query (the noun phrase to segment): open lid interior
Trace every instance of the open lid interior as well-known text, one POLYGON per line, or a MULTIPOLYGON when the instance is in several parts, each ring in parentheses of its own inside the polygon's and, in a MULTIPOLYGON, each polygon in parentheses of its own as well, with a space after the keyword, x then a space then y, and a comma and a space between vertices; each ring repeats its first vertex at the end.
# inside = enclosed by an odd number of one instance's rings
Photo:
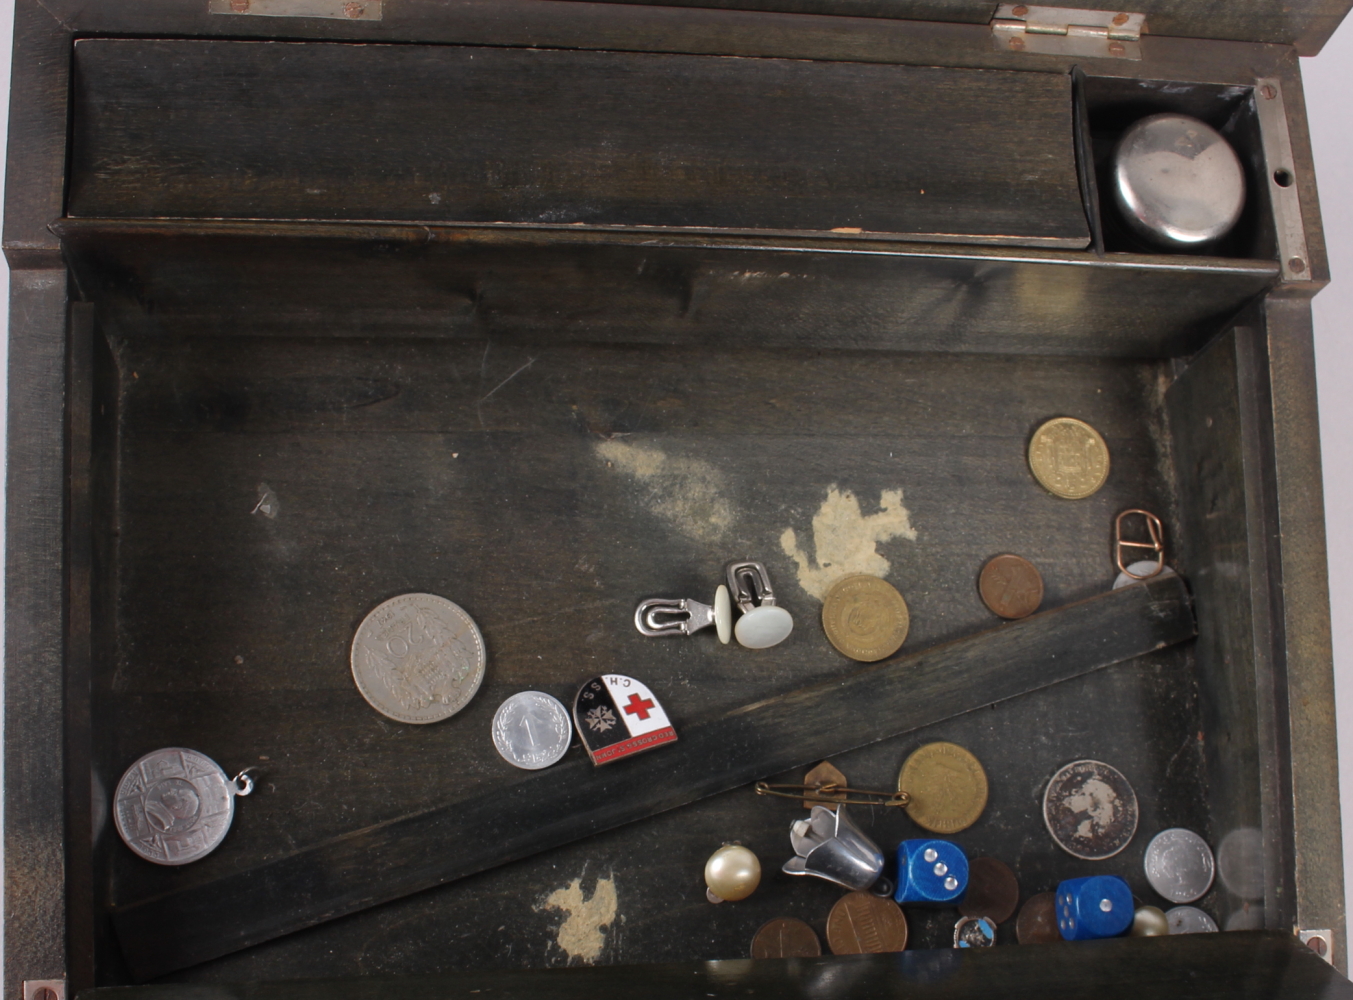
MULTIPOLYGON (((1239 0, 1218 3, 1201 0, 1134 0, 1124 11, 1145 15, 1147 33, 1170 36, 1294 44, 1302 55, 1314 55, 1324 45, 1353 4, 1353 0, 1239 0)), ((989 0, 606 0, 610 2, 638 2, 667 6, 717 8, 986 24, 997 16, 998 4, 989 0)), ((1070 4, 1042 2, 1039 6, 1072 8, 1070 4)))

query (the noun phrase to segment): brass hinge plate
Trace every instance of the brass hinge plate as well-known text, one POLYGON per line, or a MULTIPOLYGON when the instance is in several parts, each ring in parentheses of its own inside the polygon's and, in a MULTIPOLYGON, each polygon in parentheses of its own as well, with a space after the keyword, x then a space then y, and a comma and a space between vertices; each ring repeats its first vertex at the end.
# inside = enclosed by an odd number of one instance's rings
POLYGON ((1144 14, 1110 10, 1092 10, 1002 3, 991 23, 993 45, 997 50, 1095 58, 1141 59, 1140 38, 1146 27, 1144 14))

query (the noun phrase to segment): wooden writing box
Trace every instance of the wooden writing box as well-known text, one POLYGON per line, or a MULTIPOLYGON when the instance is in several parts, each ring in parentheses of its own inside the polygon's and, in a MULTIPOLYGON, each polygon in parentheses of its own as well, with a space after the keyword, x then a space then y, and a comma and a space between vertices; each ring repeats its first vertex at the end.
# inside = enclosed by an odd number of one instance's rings
MULTIPOLYGON (((18 0, 5 247, 12 270, 6 714, 5 996, 48 999, 151 979, 131 996, 585 994, 626 989, 655 996, 977 994, 1085 989, 1118 994, 1347 995, 1338 797, 1309 298, 1328 280, 1296 58, 1321 46, 1348 4, 1311 0, 1281 10, 1152 0, 1115 27, 1111 13, 1065 11, 1064 34, 1049 34, 1049 8, 853 0, 655 6, 540 0, 143 0, 135 5, 18 0), (935 738, 966 745, 986 764, 992 796, 980 821, 955 839, 1014 866, 1025 898, 1078 874, 1119 873, 1150 903, 1141 855, 1154 832, 1174 825, 1256 846, 1200 903, 1229 933, 1024 948, 1004 925, 995 950, 952 951, 953 911, 909 911, 911 944, 900 956, 748 962, 750 936, 772 916, 799 916, 821 929, 837 888, 778 875, 800 805, 757 798, 739 777, 759 761, 705 735, 724 712, 859 671, 826 643, 819 596, 842 564, 888 575, 912 607, 905 655, 996 627, 974 587, 985 559, 1012 550, 1041 567, 1052 609, 1107 590, 1113 516, 1135 506, 1156 511, 1193 601, 1197 638, 1081 675, 1049 644, 1047 663, 972 658, 971 674, 901 676, 885 712, 858 711, 859 747, 832 757, 855 785, 892 788, 905 755, 935 738), (1116 222, 1104 186, 1113 144, 1131 122, 1159 110, 1192 114, 1222 130, 1242 157, 1250 193, 1241 223, 1207 255, 1140 251, 1116 222), (376 604, 407 590, 443 594, 476 618, 490 654, 484 686, 464 712, 433 726, 403 726, 375 714, 354 689, 347 659, 353 629, 376 604), (601 672, 632 673, 658 692, 685 742, 594 772, 577 749, 527 787, 489 742, 491 715, 509 693, 535 688, 565 699, 601 672), (133 759, 161 746, 188 746, 259 779, 219 850, 184 868, 157 868, 130 854, 109 822, 112 789, 133 759), (773 651, 639 636, 631 619, 641 597, 709 597, 731 558, 764 560, 797 628, 773 651), (1077 862, 1045 834, 1039 796, 1057 767, 1084 756, 1114 763, 1136 786, 1142 822, 1129 848, 1105 862, 1077 862), (1084 418, 1106 437, 1114 464, 1104 489, 1083 502, 1055 499, 1032 480, 1024 457, 1033 428, 1058 414, 1084 418), (714 907, 704 899, 703 860, 731 839, 754 848, 767 874, 750 900, 714 907), (479 855, 517 851, 507 829, 525 789, 545 789, 554 847, 472 875, 479 855), (708 798, 666 791, 706 771, 708 798)), ((851 732, 847 710, 824 700, 778 724, 811 765, 819 732, 851 732)), ((918 829, 902 814, 860 810, 860 821, 888 852, 918 829)))

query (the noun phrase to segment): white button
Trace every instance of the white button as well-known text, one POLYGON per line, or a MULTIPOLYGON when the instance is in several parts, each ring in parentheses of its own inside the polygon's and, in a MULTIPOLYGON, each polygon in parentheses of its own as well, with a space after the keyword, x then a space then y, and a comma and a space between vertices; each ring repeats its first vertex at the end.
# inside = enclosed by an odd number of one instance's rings
POLYGON ((737 622, 734 630, 737 640, 745 647, 755 649, 769 648, 783 641, 791 633, 793 626, 792 616, 783 607, 762 605, 743 615, 737 622))
POLYGON ((715 592, 714 605, 714 614, 716 630, 720 641, 724 644, 729 644, 733 631, 733 624, 731 602, 729 592, 725 585, 719 585, 715 592))

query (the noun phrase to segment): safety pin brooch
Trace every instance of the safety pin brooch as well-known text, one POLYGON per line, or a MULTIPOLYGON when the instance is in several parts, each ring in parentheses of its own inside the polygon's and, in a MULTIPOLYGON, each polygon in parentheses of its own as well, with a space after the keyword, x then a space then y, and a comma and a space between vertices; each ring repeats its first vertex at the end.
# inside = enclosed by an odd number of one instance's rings
POLYGON ((851 788, 836 782, 827 782, 811 784, 775 784, 759 781, 754 786, 757 795, 782 797, 809 802, 817 802, 832 805, 840 803, 892 807, 905 807, 910 804, 911 796, 905 791, 884 792, 851 788), (851 799, 851 795, 869 797, 851 799))

